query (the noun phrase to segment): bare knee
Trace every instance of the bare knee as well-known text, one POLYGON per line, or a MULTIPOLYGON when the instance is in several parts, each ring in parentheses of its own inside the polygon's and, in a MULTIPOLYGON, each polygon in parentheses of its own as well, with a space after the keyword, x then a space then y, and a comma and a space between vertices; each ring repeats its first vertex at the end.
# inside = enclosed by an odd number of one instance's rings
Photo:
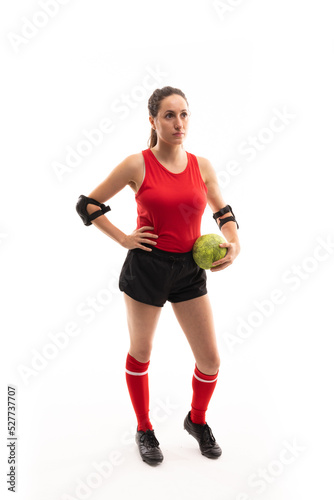
POLYGON ((220 365, 220 358, 218 354, 213 355, 213 356, 200 359, 196 360, 196 365, 199 371, 200 371, 204 374, 209 375, 214 375, 218 372, 220 365))
POLYGON ((146 363, 150 360, 152 347, 150 346, 136 346, 131 344, 129 351, 129 354, 133 357, 138 361, 142 363, 146 363))

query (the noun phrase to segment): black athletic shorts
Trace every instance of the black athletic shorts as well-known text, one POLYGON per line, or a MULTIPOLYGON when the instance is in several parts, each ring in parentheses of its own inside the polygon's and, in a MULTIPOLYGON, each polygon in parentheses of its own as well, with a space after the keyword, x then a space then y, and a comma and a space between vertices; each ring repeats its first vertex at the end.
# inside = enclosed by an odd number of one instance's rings
POLYGON ((189 300, 207 294, 206 282, 207 280, 206 271, 198 267, 193 259, 191 251, 186 253, 174 253, 161 250, 153 247, 151 253, 139 248, 129 250, 121 271, 119 281, 119 288, 132 298, 140 302, 155 306, 162 307, 167 300, 174 303, 189 300))

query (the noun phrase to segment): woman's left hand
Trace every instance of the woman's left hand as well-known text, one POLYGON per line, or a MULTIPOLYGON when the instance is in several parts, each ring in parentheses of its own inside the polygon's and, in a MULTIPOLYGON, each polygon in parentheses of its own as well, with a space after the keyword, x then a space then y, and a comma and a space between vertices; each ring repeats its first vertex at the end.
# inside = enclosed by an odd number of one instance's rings
POLYGON ((222 270, 231 265, 240 252, 240 249, 239 244, 231 242, 228 242, 218 245, 222 248, 227 248, 227 252, 224 258, 221 259, 217 261, 213 262, 213 266, 216 266, 212 268, 211 267, 210 271, 215 272, 222 270))

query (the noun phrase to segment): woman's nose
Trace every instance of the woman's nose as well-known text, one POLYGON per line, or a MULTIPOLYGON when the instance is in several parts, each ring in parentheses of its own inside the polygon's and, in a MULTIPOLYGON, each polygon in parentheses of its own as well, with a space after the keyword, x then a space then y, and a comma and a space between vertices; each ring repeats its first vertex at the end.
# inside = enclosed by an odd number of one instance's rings
POLYGON ((180 118, 177 118, 175 122, 175 128, 179 129, 180 128, 182 127, 182 122, 180 118))

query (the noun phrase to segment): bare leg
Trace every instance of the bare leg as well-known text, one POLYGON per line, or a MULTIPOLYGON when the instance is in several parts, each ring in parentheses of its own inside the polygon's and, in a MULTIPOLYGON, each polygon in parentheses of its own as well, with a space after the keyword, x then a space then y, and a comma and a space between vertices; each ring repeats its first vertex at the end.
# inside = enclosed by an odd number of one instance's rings
POLYGON ((150 465, 156 465, 162 462, 164 458, 153 430, 152 424, 149 418, 149 393, 148 368, 152 347, 153 339, 158 320, 161 312, 161 308, 144 304, 133 299, 124 293, 124 297, 126 306, 128 326, 130 337, 130 348, 126 363, 126 379, 133 407, 135 411, 138 423, 136 437, 136 441, 142 459, 150 465))
POLYGON ((201 372, 210 375, 216 374, 220 365, 220 360, 217 343, 211 306, 208 295, 206 295, 190 300, 171 304, 177 319, 187 338, 195 358, 197 367, 201 372))
POLYGON ((211 307, 208 294, 198 298, 173 304, 173 308, 176 316, 187 338, 193 352, 196 361, 197 369, 195 368, 192 380, 193 394, 191 405, 191 409, 184 421, 184 429, 198 441, 201 453, 208 458, 218 458, 222 453, 221 449, 213 436, 212 432, 206 422, 206 412, 217 381, 217 375, 220 364, 220 360, 218 350, 211 307))
POLYGON ((137 301, 133 299, 124 293, 124 298, 126 306, 128 327, 130 336, 130 347, 129 351, 130 355, 140 362, 144 363, 149 361, 151 353, 155 331, 162 308, 145 304, 137 301))

